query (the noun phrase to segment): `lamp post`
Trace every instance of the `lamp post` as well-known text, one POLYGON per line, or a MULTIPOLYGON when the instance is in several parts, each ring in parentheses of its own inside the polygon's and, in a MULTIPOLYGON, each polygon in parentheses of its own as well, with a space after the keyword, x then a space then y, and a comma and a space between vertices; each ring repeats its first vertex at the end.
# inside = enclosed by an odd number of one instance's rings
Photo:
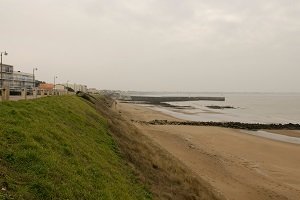
POLYGON ((54 85, 53 92, 55 96, 56 92, 56 82, 55 84, 56 78, 59 78, 56 76, 54 76, 54 85))
POLYGON ((8 54, 5 50, 4 52, 0 52, 1 56, 1 88, 3 88, 3 70, 2 61, 2 57, 3 55, 7 56, 8 54))
POLYGON ((54 76, 54 91, 56 88, 56 83, 55 82, 58 77, 56 76, 54 76))
POLYGON ((38 68, 33 68, 33 90, 35 87, 35 76, 34 72, 38 70, 38 68))

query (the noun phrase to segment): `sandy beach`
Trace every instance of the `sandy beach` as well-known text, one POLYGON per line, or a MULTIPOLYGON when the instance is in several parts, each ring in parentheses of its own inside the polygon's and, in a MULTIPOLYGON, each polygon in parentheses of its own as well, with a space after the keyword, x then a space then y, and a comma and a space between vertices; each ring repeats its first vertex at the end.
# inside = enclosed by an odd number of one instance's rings
MULTIPOLYGON (((232 129, 217 127, 178 126, 166 125, 147 125, 136 123, 134 124, 146 135, 170 153, 184 164, 200 177, 209 183, 220 193, 229 199, 299 199, 300 193, 300 145, 281 142, 247 134, 237 129, 232 129)), ((131 120, 139 120, 143 121, 158 120, 180 120, 173 117, 143 106, 131 104, 119 103, 117 108, 123 116, 131 120)), ((287 135, 298 135, 298 132, 288 131, 276 131, 272 132, 287 135)))

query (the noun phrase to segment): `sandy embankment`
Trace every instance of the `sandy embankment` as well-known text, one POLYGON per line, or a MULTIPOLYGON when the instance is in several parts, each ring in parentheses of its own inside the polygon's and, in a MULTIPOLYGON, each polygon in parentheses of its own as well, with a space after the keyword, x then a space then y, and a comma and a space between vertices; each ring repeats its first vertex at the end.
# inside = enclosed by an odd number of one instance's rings
MULTIPOLYGON (((275 141, 243 133, 238 130, 215 127, 173 126, 158 126, 135 124, 140 130, 163 148, 164 148, 202 178, 208 182, 228 199, 299 199, 300 195, 300 145, 296 145, 282 142, 275 141)), ((147 108, 136 105, 119 103, 118 108, 124 116, 130 119, 137 120, 148 121, 156 119, 163 120, 179 120, 164 114, 147 108)))

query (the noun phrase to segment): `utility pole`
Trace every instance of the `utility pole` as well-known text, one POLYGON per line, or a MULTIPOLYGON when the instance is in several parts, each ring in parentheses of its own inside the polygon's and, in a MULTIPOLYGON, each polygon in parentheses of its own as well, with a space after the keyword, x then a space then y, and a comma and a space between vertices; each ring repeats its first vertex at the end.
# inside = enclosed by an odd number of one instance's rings
POLYGON ((56 82, 55 84, 56 78, 57 78, 59 77, 55 76, 54 77, 54 91, 56 88, 56 82))

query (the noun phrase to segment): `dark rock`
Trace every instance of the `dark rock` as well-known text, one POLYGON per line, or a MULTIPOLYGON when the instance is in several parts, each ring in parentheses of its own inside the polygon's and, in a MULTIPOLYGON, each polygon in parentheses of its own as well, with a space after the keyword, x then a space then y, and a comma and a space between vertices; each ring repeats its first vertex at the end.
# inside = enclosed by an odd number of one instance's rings
POLYGON ((237 108, 230 106, 221 106, 214 105, 210 106, 206 106, 207 108, 216 109, 237 109, 237 108))
POLYGON ((154 169, 158 169, 158 166, 156 164, 152 164, 152 166, 154 169))

